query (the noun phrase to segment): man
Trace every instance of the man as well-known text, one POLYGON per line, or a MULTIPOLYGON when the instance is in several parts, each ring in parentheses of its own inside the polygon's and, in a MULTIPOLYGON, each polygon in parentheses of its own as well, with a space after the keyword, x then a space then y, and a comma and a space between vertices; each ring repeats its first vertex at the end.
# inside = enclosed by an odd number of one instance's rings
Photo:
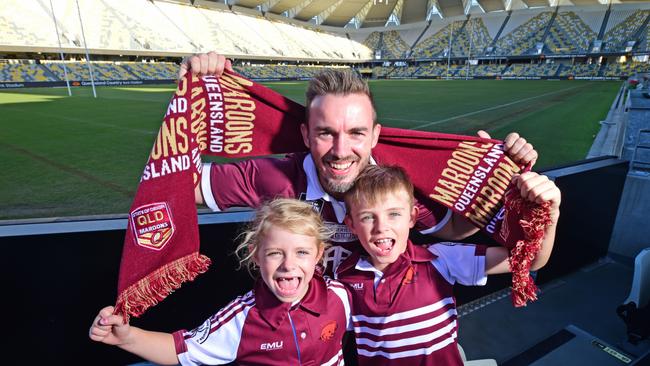
MULTIPOLYGON (((344 224, 345 208, 342 198, 362 169, 368 164, 376 163, 370 153, 378 142, 381 126, 376 120, 376 114, 371 93, 366 82, 351 72, 328 70, 316 76, 310 81, 306 94, 306 124, 301 125, 301 133, 305 144, 309 149, 309 153, 292 154, 283 159, 271 158, 250 160, 226 164, 205 164, 202 173, 202 181, 195 193, 197 203, 207 205, 216 211, 234 207, 256 207, 265 201, 277 197, 293 197, 311 202, 335 231, 334 244, 325 254, 328 270, 332 270, 350 254, 357 239, 344 224)), ((429 209, 419 204, 419 214, 416 227, 422 234, 431 234, 443 240, 462 240, 479 230, 464 218, 441 206, 429 209)), ((210 75, 220 76, 224 69, 232 70, 232 65, 224 56, 212 52, 193 56, 181 64, 180 77, 190 70, 199 76, 210 75)), ((530 144, 516 133, 510 133, 505 140, 506 153, 517 163, 527 164, 536 162, 537 153, 530 144)), ((489 138, 487 132, 479 131, 479 136, 489 138)))

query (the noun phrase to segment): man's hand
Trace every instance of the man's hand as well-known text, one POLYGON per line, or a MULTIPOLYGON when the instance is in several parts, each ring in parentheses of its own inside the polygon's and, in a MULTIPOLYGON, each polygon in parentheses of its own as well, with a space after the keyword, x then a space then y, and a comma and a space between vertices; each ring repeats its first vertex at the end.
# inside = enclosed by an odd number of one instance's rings
MULTIPOLYGON (((512 160, 516 163, 524 165, 530 164, 531 168, 536 162, 538 158, 538 154, 534 147, 516 132, 513 132, 508 134, 504 140, 504 145, 505 151, 512 160)), ((486 138, 491 138, 489 134, 486 131, 480 130, 477 133, 479 137, 486 138)))
POLYGON ((193 74, 199 76, 213 75, 219 78, 223 73, 224 69, 231 71, 233 71, 231 61, 224 56, 212 51, 207 53, 197 54, 183 60, 181 64, 178 76, 179 79, 183 77, 189 70, 193 74))

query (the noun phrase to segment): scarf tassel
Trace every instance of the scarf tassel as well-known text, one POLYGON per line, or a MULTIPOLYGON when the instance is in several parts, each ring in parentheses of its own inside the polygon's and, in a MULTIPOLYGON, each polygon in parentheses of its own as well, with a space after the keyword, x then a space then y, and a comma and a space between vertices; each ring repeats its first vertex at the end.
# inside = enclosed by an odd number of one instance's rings
POLYGON ((183 282, 191 281, 198 275, 207 271, 211 261, 207 256, 195 252, 164 265, 146 276, 119 294, 114 312, 116 314, 122 314, 124 321, 127 322, 130 315, 137 317, 144 313, 148 308, 155 305, 181 286, 183 282))
POLYGON ((546 228, 551 224, 550 213, 550 203, 538 204, 527 201, 520 197, 517 190, 510 190, 506 195, 505 203, 506 211, 521 213, 522 217, 519 221, 524 233, 524 239, 518 240, 514 246, 510 249, 509 264, 512 271, 512 302, 515 307, 519 307, 526 306, 528 301, 533 301, 537 300, 538 287, 535 285, 534 280, 530 274, 530 267, 541 247, 546 228))

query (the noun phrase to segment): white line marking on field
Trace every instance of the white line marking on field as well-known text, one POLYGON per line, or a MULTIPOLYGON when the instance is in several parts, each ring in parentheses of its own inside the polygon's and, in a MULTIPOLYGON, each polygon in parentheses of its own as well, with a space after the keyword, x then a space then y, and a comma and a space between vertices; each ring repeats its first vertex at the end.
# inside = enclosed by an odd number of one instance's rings
POLYGON ((420 129, 426 127, 443 123, 453 120, 466 117, 477 114, 509 106, 523 102, 563 92, 585 86, 583 85, 579 85, 559 90, 517 100, 507 103, 498 105, 467 113, 439 120, 433 121, 416 120, 410 119, 388 118, 382 118, 382 119, 399 121, 412 122, 424 122, 423 124, 412 127, 409 127, 409 129, 420 129))

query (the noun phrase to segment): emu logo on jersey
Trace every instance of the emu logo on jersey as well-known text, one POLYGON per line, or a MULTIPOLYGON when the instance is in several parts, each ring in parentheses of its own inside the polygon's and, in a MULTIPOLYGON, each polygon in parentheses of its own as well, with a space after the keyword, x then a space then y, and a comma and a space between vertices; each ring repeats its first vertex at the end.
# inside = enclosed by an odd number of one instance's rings
POLYGON ((158 202, 138 207, 130 213, 130 220, 134 235, 135 240, 137 244, 143 247, 155 250, 162 250, 166 243, 167 244, 174 233, 175 229, 167 203, 163 202, 158 202))
POLYGON ((277 342, 267 343, 262 343, 260 347, 260 350, 270 351, 273 350, 278 350, 283 348, 283 341, 275 341, 277 342))

